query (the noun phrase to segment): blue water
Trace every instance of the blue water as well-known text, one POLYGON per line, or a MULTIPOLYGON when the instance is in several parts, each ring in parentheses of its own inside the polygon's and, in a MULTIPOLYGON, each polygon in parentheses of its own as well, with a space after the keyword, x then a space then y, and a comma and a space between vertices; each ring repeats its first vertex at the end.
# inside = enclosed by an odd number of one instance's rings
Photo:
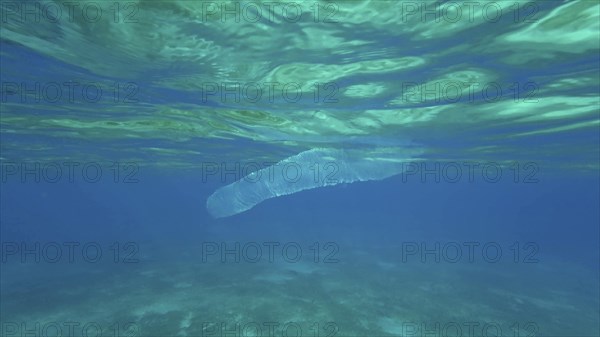
MULTIPOLYGON (((316 1, 321 17, 305 2, 277 2, 299 5, 306 16, 297 24, 278 16, 265 22, 227 21, 219 10, 204 18, 217 2, 185 1, 79 2, 79 6, 101 6, 105 13, 97 20, 64 12, 59 20, 44 16, 44 9, 65 8, 59 1, 2 2, 0 145, 0 336, 344 336, 600 336, 600 61, 600 5, 593 1, 487 2, 506 13, 495 23, 476 14, 474 20, 421 19, 414 1, 316 1), (271 82, 298 84, 304 96, 299 100, 223 96, 211 86, 271 82), (454 101, 432 85, 478 83, 473 100, 465 93, 454 101), (66 82, 102 88, 102 95, 95 101, 95 89, 69 97, 66 82), (491 99, 479 90, 499 85, 503 92, 491 99), (405 85, 425 85, 426 95, 405 85), (62 96, 53 102, 53 89, 61 88, 62 96), (321 22, 332 12, 336 23, 321 22), (319 82, 318 102, 314 102, 315 82, 319 82)), ((466 2, 428 2, 438 12, 466 2)), ((266 1, 226 3, 257 6, 269 13, 266 1)))

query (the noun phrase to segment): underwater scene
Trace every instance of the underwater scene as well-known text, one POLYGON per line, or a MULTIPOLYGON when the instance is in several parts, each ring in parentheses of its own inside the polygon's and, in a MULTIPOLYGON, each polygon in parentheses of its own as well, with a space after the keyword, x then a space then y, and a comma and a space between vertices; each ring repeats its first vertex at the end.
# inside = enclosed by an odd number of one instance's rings
POLYGON ((0 337, 121 337, 321 337, 600 336, 600 2, 593 0, 556 1, 289 0, 213 1, 178 0, 14 1, 0 0, 0 337))

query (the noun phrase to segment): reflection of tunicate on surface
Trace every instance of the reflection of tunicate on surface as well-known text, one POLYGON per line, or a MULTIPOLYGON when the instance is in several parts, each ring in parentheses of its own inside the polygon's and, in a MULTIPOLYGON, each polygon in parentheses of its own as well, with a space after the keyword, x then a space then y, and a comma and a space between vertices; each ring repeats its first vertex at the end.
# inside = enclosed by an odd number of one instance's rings
POLYGON ((267 199, 290 194, 309 189, 345 183, 350 183, 360 181, 379 180, 402 173, 410 156, 419 153, 413 149, 400 148, 396 147, 364 150, 346 150, 326 148, 309 150, 285 159, 274 165, 258 170, 239 180, 216 190, 207 200, 206 206, 212 216, 218 218, 234 215, 250 209, 267 199))

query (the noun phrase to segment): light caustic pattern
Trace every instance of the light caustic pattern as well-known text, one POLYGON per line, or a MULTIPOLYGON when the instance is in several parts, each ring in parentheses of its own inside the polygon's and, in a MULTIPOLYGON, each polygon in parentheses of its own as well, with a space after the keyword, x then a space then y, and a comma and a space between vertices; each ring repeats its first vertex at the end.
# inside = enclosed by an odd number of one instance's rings
POLYGON ((266 1, 138 1, 118 2, 82 2, 38 1, 37 5, 3 1, 1 6, 2 66, 2 159, 18 160, 116 160, 134 160, 145 165, 195 169, 204 161, 265 160, 276 162, 314 148, 351 148, 366 143, 375 149, 399 137, 413 140, 434 158, 444 154, 452 159, 505 160, 526 157, 530 160, 555 160, 557 166, 598 170, 597 143, 580 141, 594 135, 598 127, 598 98, 599 4, 594 1, 501 1, 493 2, 353 1, 278 2, 266 1), (94 142, 100 151, 82 151, 83 139, 94 142), (45 67, 28 68, 23 59, 39 59, 45 67))

